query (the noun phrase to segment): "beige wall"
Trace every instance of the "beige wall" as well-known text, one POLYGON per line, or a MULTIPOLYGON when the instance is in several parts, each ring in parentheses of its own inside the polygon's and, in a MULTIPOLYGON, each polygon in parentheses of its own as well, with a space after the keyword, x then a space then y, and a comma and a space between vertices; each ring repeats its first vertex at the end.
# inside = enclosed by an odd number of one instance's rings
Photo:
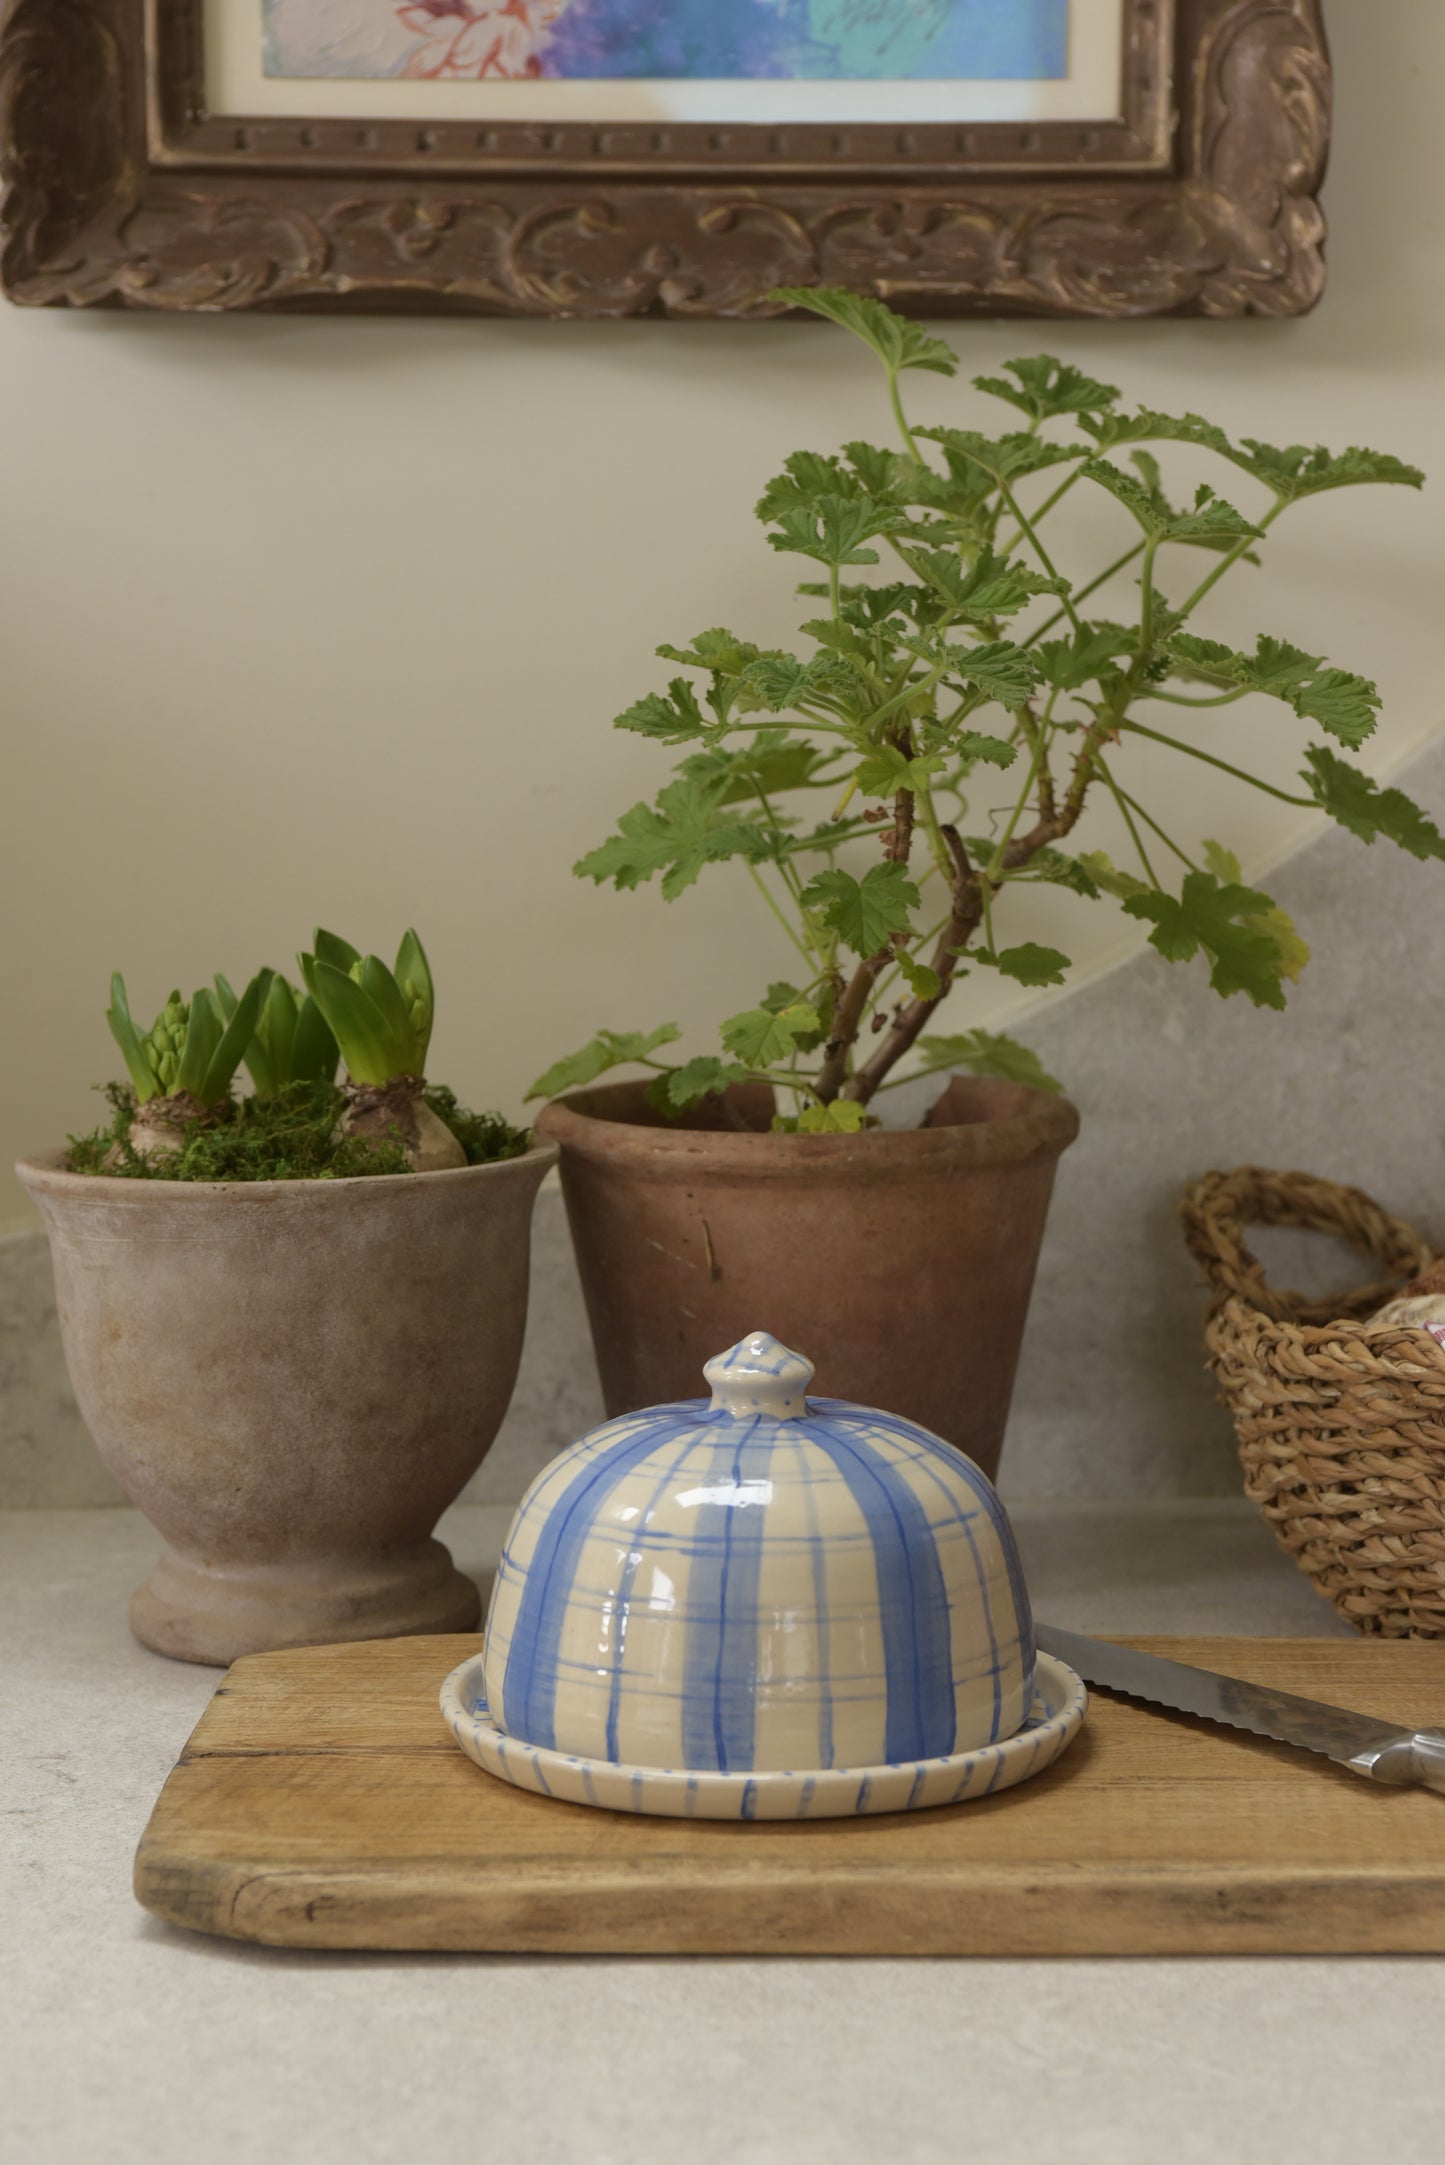
MULTIPOLYGON (((650 649, 716 621, 779 642, 789 634, 787 578, 749 514, 760 485, 786 450, 886 432, 878 387, 862 349, 815 326, 599 325, 80 317, 0 312, 0 392, 6 424, 0 568, 5 743, 0 971, 5 1057, 0 1162, 91 1119, 90 1085, 117 1067, 102 1018, 109 971, 119 964, 148 1012, 171 986, 287 958, 317 917, 383 950, 413 918, 431 949, 442 1001, 432 1069, 474 1100, 515 1110, 532 1074, 595 1029, 677 1019, 697 1031, 753 997, 786 958, 745 881, 723 871, 675 906, 574 883, 567 866, 665 772, 652 748, 609 731, 610 716, 663 674, 650 649)), ((1388 717, 1369 759, 1381 771, 1438 728, 1445 422, 1439 84, 1445 77, 1445 12, 1407 0, 1337 0, 1332 12, 1339 83, 1329 296, 1301 323, 955 326, 969 373, 1045 343, 1162 408, 1198 407, 1240 433, 1379 444, 1432 468, 1435 490, 1346 493, 1294 514, 1278 536, 1266 602, 1243 587, 1210 627, 1274 630, 1380 680, 1388 717)), ((1258 871, 1312 829, 1308 817, 1200 789, 1202 768, 1147 773, 1185 835, 1220 834, 1258 871)), ((1120 952, 1120 920, 1063 899, 1013 929, 1051 937, 1097 968, 1120 952)), ((1288 778, 1300 740, 1283 708, 1216 717, 1213 740, 1288 778)), ((957 412, 956 388, 921 378, 920 413, 957 412)), ((0 1220, 21 1218, 23 1199, 7 1186, 0 1220)), ((960 1027, 988 1011, 955 1001, 960 1027)))

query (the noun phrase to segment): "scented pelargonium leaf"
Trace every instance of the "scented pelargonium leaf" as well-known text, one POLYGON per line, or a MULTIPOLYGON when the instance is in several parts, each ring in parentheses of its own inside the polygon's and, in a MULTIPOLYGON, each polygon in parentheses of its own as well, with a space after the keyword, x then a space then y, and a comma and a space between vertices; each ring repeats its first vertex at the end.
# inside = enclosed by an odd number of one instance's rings
POLYGON ((658 1078, 654 1090, 667 1109, 681 1111, 709 1095, 726 1090, 729 1086, 746 1081, 750 1070, 738 1062, 725 1062, 710 1054, 696 1058, 658 1078))
POLYGON ((1147 441, 1182 442, 1209 449, 1238 462, 1238 454, 1224 431, 1195 413, 1176 416, 1148 408, 1140 408, 1130 414, 1111 412, 1081 419, 1080 426, 1093 438, 1099 452, 1147 441))
POLYGON ((1013 560, 1000 557, 985 547, 967 564, 954 552, 916 548, 903 551, 911 568, 936 592, 951 620, 988 627, 996 617, 1017 613, 1039 594, 1067 592, 1067 581, 1038 573, 1013 560))
POLYGON ((1026 986, 1036 987, 1062 983, 1071 964, 1070 958, 1057 949, 1032 942, 1024 942, 996 952, 982 948, 970 950, 970 959, 990 967, 1026 986))
POLYGON ((1003 769, 1011 767, 1017 758, 1017 746, 992 734, 966 729, 955 733, 950 731, 941 739, 953 761, 967 770, 977 764, 987 764, 1003 769))
POLYGON ((832 566, 874 564, 879 561, 877 552, 861 545, 906 523, 899 512, 866 496, 819 495, 800 507, 781 512, 775 522, 779 530, 767 536, 770 546, 780 551, 798 553, 832 566))
POLYGON ((1233 541, 1258 537, 1261 530, 1205 484, 1199 487, 1192 510, 1183 514, 1170 514, 1156 502, 1155 495, 1143 481, 1104 459, 1093 459, 1081 469, 1083 475, 1108 491, 1133 515, 1146 535, 1163 542, 1233 541))
POLYGON ((921 327, 896 313, 880 300, 838 287, 777 287, 768 297, 780 305, 804 309, 850 330, 872 348, 893 372, 919 368, 952 377, 957 371, 957 358, 944 341, 925 332, 921 327))
POLYGON ((1098 890, 1121 900, 1149 893, 1148 883, 1134 875, 1116 868, 1105 851, 1081 852, 1077 861, 1087 878, 1091 879, 1098 890))
POLYGON ((738 704, 746 711, 761 708, 775 714, 809 700, 837 710, 860 702, 865 706, 871 702, 871 689, 846 656, 827 651, 804 662, 794 656, 780 653, 760 655, 737 680, 738 704))
POLYGON ((1087 457, 1087 447, 1060 443, 1025 432, 1012 433, 999 438, 990 438, 980 433, 939 426, 918 428, 916 436, 938 443, 951 460, 957 460, 964 468, 975 467, 990 480, 1014 481, 1056 465, 1087 457))
POLYGON ((662 895, 671 901, 693 883, 707 864, 738 856, 761 861, 773 847, 769 838, 757 824, 719 816, 720 786, 684 776, 661 790, 654 807, 640 802, 622 815, 615 835, 574 864, 574 873, 627 890, 637 887, 662 874, 662 895))
POLYGON ((899 949, 896 958, 899 969, 914 996, 920 999, 936 999, 942 988, 941 979, 932 966, 921 961, 912 953, 905 949, 899 949))
POLYGON ((1090 682, 1114 679, 1121 673, 1116 666, 1119 660, 1138 651, 1138 635, 1135 629, 1107 623, 1084 624, 1073 636, 1040 643, 1034 650, 1043 680, 1061 690, 1075 690, 1090 682))
POLYGON ((863 489, 878 500, 905 503, 917 501, 921 471, 916 461, 897 451, 854 440, 844 445, 844 454, 863 489))
POLYGON ((886 744, 872 750, 857 767, 855 779, 863 794, 879 798, 895 796, 901 790, 917 791, 928 786, 948 764, 940 753, 929 753, 907 758, 894 746, 886 744))
POLYGON ((838 867, 817 874, 801 894, 802 907, 820 910, 825 925, 862 958, 876 954, 894 934, 908 930, 911 911, 920 904, 920 892, 904 865, 888 862, 871 866, 860 880, 838 867))
MULTIPOLYGON (((1270 940, 1278 953, 1282 977, 1296 982, 1310 958, 1310 949, 1286 911, 1277 904, 1268 909, 1253 916, 1241 919, 1241 923, 1270 940)), ((1201 844, 1205 867, 1223 884, 1241 884, 1243 876, 1238 856, 1212 839, 1201 844)))
POLYGON ((705 735, 708 725, 692 687, 685 678, 678 677, 671 680, 667 695, 657 693, 647 694, 616 717, 613 726, 653 737, 667 743, 682 744, 705 735))
POLYGON ((773 1131, 803 1134, 856 1133, 862 1129, 867 1118, 866 1108, 859 1101, 840 1098, 827 1103, 815 1102, 807 1105, 796 1116, 778 1115, 773 1120, 773 1131))
MULTIPOLYGON (((1151 453, 1135 448, 1128 454, 1156 513, 1168 530, 1171 541, 1221 552, 1237 547, 1238 533, 1228 523, 1221 527, 1208 520, 1201 521, 1178 510, 1164 490, 1161 466, 1151 453)), ((1262 560, 1256 551, 1246 550, 1240 560, 1257 566, 1262 560)))
POLYGON ((1243 991, 1257 1006, 1284 1008, 1282 961, 1278 942, 1258 928, 1257 919, 1276 908, 1271 897, 1236 882, 1222 882, 1210 872, 1189 872, 1178 898, 1151 890, 1132 895, 1123 903, 1127 913, 1151 922, 1150 942, 1169 961, 1187 961, 1203 949, 1209 960, 1211 986, 1224 997, 1243 991))
POLYGON ((769 482, 755 507, 755 514, 762 522, 769 523, 794 510, 809 508, 820 496, 854 496, 868 492, 855 472, 851 471, 836 457, 804 451, 790 455, 785 461, 783 473, 769 482))
POLYGON ((923 1036, 919 1042, 923 1073, 961 1067, 977 1075, 1018 1082, 1055 1092, 1061 1089, 1060 1083, 1045 1071, 1036 1054, 1008 1036, 976 1029, 950 1036, 923 1036))
POLYGON ((770 797, 810 785, 817 769, 826 764, 830 756, 803 738, 780 730, 760 730, 733 750, 719 746, 692 755, 681 764, 680 774, 715 791, 715 802, 719 808, 758 797, 760 791, 770 797))
POLYGON ((721 1036, 725 1048, 752 1069, 764 1069, 790 1057, 799 1039, 812 1036, 818 1031, 819 1019, 816 1009, 807 1001, 799 1000, 777 1012, 764 1005, 743 1011, 725 1020, 721 1026, 721 1036))
POLYGON ((1307 766, 1302 777, 1324 811, 1364 842, 1371 843, 1382 834, 1420 860, 1445 858, 1445 839, 1431 819, 1398 788, 1380 785, 1325 747, 1311 747, 1306 753, 1307 766))
POLYGON ((796 1027, 795 1044, 800 1053, 812 1050, 825 1039, 832 1010, 832 993, 822 988, 804 995, 796 986, 784 981, 772 982, 759 1005, 770 1013, 777 1015, 806 1003, 816 1010, 816 1023, 811 1029, 800 1024, 796 1027))
MULTIPOLYGON (((1034 852, 1027 864, 1011 875, 1012 880, 1061 886, 1089 900, 1097 899, 1103 890, 1092 875, 1081 857, 1072 857, 1055 848, 1044 846, 1034 852)), ((979 865, 988 865, 996 845, 989 837, 970 837, 966 844, 972 861, 979 865)))
POLYGON ((1010 642, 997 640, 970 646, 951 644, 942 649, 949 677, 972 685, 987 698, 1012 708, 1024 701, 1039 681, 1039 666, 1032 652, 1010 642))
POLYGON ((1391 455, 1356 446, 1334 455, 1322 446, 1274 446, 1253 438, 1244 438, 1236 461, 1279 494, 1293 501, 1345 486, 1387 484, 1421 487, 1425 478, 1421 470, 1391 455))
POLYGON ((1003 362, 1004 377, 981 375, 972 379, 976 388, 1010 403, 1038 422, 1062 415, 1099 414, 1111 407, 1120 395, 1117 388, 1091 378, 1072 365, 1044 354, 1003 362))
POLYGON ((1210 681, 1263 692, 1287 702, 1302 719, 1314 721, 1340 741, 1355 749, 1372 733, 1381 699, 1374 683, 1332 666, 1288 642, 1261 635, 1253 656, 1235 652, 1220 642, 1179 632, 1169 641, 1169 658, 1210 681))
POLYGON ((551 1098, 567 1090, 581 1087, 615 1066, 644 1060, 660 1047, 676 1041, 682 1033, 676 1024, 667 1024, 647 1033, 619 1033, 603 1030, 577 1051, 558 1060, 533 1083, 526 1094, 527 1101, 540 1097, 551 1098))

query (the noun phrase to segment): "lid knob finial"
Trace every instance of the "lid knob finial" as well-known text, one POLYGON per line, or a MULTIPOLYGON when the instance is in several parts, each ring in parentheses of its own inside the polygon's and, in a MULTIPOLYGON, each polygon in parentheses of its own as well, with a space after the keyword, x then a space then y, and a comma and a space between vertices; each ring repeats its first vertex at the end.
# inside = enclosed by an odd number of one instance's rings
POLYGON ((724 1410, 740 1418, 762 1415, 775 1420, 795 1419, 807 1413, 806 1390, 814 1375, 813 1364, 765 1332, 750 1332, 731 1348, 707 1361, 703 1372, 712 1389, 712 1410, 724 1410))

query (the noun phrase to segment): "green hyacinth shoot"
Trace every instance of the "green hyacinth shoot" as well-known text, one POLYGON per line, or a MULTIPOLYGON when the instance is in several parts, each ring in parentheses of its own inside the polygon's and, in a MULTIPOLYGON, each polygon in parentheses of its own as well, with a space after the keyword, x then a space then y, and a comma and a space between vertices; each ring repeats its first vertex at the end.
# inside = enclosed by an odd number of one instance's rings
POLYGON ((339 937, 318 927, 312 952, 298 956, 303 979, 322 1017, 335 1038, 350 1078, 357 1083, 381 1086, 403 1077, 423 1078, 434 1018, 434 988, 425 953, 414 930, 405 932, 392 969, 374 955, 365 955, 339 937))
MULTIPOLYGON (((280 972, 262 971, 262 990, 255 1028, 243 1055, 258 1097, 273 1098, 295 1083, 333 1083, 339 1059, 338 1043, 311 994, 298 991, 280 972)), ((228 1017, 234 1011, 236 997, 223 977, 217 976, 217 986, 228 1017)))
POLYGON ((112 977, 107 1022, 122 1053, 138 1105, 143 1106, 158 1098, 188 1096, 204 1107, 219 1104, 228 1097, 232 1080, 254 1031, 268 973, 255 976, 238 999, 228 990, 199 988, 188 1003, 174 990, 150 1030, 141 1032, 132 1018, 123 976, 117 971, 112 977))

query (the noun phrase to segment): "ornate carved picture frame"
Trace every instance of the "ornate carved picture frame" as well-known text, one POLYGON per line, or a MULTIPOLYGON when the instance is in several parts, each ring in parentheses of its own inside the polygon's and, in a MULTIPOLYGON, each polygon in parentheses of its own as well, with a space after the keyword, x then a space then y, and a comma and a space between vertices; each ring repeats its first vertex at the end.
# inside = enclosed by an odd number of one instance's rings
POLYGON ((263 116, 210 110, 204 45, 206 0, 0 0, 0 284, 15 303, 184 310, 359 309, 552 317, 768 317, 774 285, 825 282, 876 293, 913 313, 1107 317, 1289 315, 1310 309, 1323 290, 1323 221, 1316 199, 1328 142, 1330 79, 1320 0, 1123 0, 1123 67, 1117 114, 1096 120, 764 125, 655 124, 263 116))

